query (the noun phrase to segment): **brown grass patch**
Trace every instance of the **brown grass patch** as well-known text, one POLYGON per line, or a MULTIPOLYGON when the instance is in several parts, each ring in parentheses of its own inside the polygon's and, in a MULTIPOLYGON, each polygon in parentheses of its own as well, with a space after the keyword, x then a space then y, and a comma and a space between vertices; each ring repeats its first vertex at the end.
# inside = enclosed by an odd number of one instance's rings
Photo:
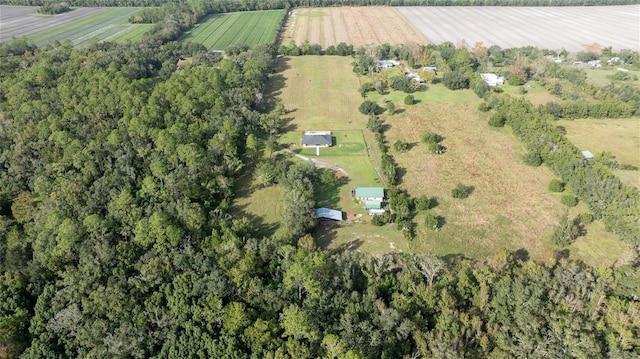
POLYGON ((453 106, 449 103, 424 102, 416 106, 406 108, 406 112, 387 120, 391 127, 387 134, 390 144, 400 139, 416 144, 408 153, 394 153, 394 157, 404 172, 401 186, 414 197, 422 195, 435 196, 439 202, 433 212, 444 217, 446 222, 443 228, 438 232, 427 230, 422 223, 422 216, 415 217, 418 224, 418 237, 415 251, 431 251, 441 254, 461 254, 478 258, 493 253, 499 248, 504 247, 511 250, 526 249, 532 258, 546 261, 553 252, 547 238, 563 210, 558 197, 548 192, 547 186, 553 175, 547 167, 532 168, 521 163, 520 156, 525 153, 525 147, 506 129, 494 129, 488 126, 485 117, 477 112, 478 99, 470 92, 468 103, 453 106), (442 144, 448 149, 444 155, 432 155, 427 153, 425 145, 420 144, 420 135, 428 129, 444 137, 442 144), (451 198, 451 191, 459 182, 474 188, 469 198, 463 200, 451 198))
POLYGON ((371 44, 379 44, 386 43, 393 44, 426 43, 426 39, 420 34, 392 7, 342 7, 338 8, 303 8, 295 9, 288 20, 282 43, 287 45, 292 39, 298 44, 302 44, 305 40, 312 44, 320 44, 323 48, 343 42, 352 45, 356 48, 371 44))

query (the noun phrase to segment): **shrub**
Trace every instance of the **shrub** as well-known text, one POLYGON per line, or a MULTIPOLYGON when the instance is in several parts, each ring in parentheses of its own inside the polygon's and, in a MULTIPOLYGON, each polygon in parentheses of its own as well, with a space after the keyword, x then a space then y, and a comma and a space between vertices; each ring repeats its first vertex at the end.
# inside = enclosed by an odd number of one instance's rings
POLYGON ((407 105, 412 105, 416 103, 415 98, 413 95, 407 95, 404 99, 404 104, 407 105))
POLYGON ((406 152, 409 148, 409 143, 405 142, 401 140, 397 140, 393 145, 395 150, 399 152, 406 152))
POLYGON ((474 84, 473 88, 474 94, 475 92, 478 97, 483 98, 486 93, 492 90, 491 89, 491 88, 486 82, 482 81, 478 81, 474 84))
POLYGON ((395 106, 393 102, 390 101, 386 103, 386 109, 389 115, 393 115, 395 112, 395 106))
POLYGON ((525 81, 522 76, 517 74, 512 74, 514 75, 509 76, 508 81, 510 85, 519 86, 524 84, 525 82, 525 81))
POLYGON ((424 195, 421 196, 415 199, 415 203, 414 205, 416 210, 420 211, 427 210, 431 209, 433 207, 435 200, 424 195))
POLYGON ((442 154, 446 152, 446 147, 436 142, 429 142, 427 146, 428 146, 427 151, 431 154, 442 154))
POLYGON ((563 194, 561 198, 561 203, 566 206, 569 207, 575 207, 578 203, 578 197, 573 194, 569 193, 565 194, 563 194))
POLYGON ((540 154, 536 152, 532 151, 530 151, 522 157, 524 163, 530 166, 536 167, 539 166, 543 163, 543 160, 540 154))
POLYGON ((558 193, 563 192, 565 187, 565 183, 558 179, 552 179, 548 187, 549 191, 558 193))
POLYGON ((435 133, 428 131, 424 133, 423 134, 421 138, 422 142, 427 144, 430 143, 437 143, 441 142, 443 138, 439 135, 435 133))
POLYGON ((379 133, 380 132, 382 128, 383 120, 374 115, 370 115, 367 125, 367 129, 375 133, 379 133))
POLYGON ((505 125, 506 121, 506 117, 501 113, 494 113, 490 118, 488 122, 488 124, 492 127, 502 127, 505 125))
POLYGON ((581 223, 586 224, 592 223, 594 219, 592 214, 590 213, 581 213, 578 218, 581 223))
POLYGON ((385 213, 378 215, 374 215, 371 220, 371 224, 378 226, 382 226, 389 223, 390 221, 390 213, 385 211, 385 213))
POLYGON ((575 219, 570 221, 568 218, 567 213, 561 217, 560 222, 554 229, 552 237, 554 243, 559 246, 566 246, 574 242, 578 238, 581 233, 579 222, 575 219))
POLYGON ((463 199, 468 197, 471 191, 471 187, 460 183, 451 191, 451 197, 459 199, 463 199))
POLYGON ((424 223, 427 228, 435 231, 439 230, 442 225, 442 222, 441 217, 437 216, 431 212, 427 212, 426 215, 424 223))

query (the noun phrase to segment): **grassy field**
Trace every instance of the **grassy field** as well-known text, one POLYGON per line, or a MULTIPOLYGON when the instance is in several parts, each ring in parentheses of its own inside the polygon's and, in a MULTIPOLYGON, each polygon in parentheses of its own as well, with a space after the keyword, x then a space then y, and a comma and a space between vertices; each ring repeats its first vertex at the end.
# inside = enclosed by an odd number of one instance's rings
MULTIPOLYGON (((152 25, 142 24, 128 24, 128 18, 140 8, 79 8, 67 13, 54 16, 38 16, 34 14, 37 8, 33 7, 33 12, 17 12, 21 15, 3 26, 3 37, 10 33, 14 36, 26 36, 39 46, 43 46, 47 43, 57 41, 63 42, 69 40, 75 45, 80 45, 95 40, 102 41, 106 40, 115 41, 136 41, 142 38, 142 34, 150 29, 152 25)), ((10 12, 7 8, 3 8, 3 12, 10 12)))
MULTIPOLYGON (((597 86, 607 86, 614 81, 608 77, 622 71, 615 69, 606 69, 602 68, 598 69, 590 68, 586 68, 585 71, 587 75, 587 79, 593 84, 597 86)), ((630 76, 634 75, 640 78, 640 71, 634 70, 628 70, 624 73, 631 75, 630 76)), ((640 87, 638 81, 631 80, 623 82, 629 84, 637 86, 635 87, 640 87)), ((623 66, 618 66, 621 68, 623 66)))
MULTIPOLYGON (((511 250, 524 249, 536 260, 550 260, 555 254, 549 238, 558 219, 565 209, 560 203, 559 196, 548 191, 547 186, 553 175, 547 167, 533 168, 522 164, 519 158, 526 152, 524 147, 507 128, 497 129, 489 127, 486 122, 486 115, 478 113, 476 109, 480 100, 470 90, 450 91, 439 84, 413 95, 421 102, 412 106, 402 105, 403 93, 392 93, 382 96, 373 94, 372 99, 384 97, 399 104, 401 112, 385 119, 390 128, 387 132, 388 143, 401 139, 415 145, 406 153, 392 153, 401 170, 401 186, 414 197, 425 195, 436 198, 438 203, 433 210, 435 214, 444 218, 445 223, 440 231, 427 230, 423 224, 425 214, 419 213, 415 219, 417 226, 417 239, 410 244, 413 252, 430 252, 442 255, 463 255, 478 259, 491 254, 503 246, 511 250), (426 131, 432 131, 444 137, 442 143, 448 150, 442 155, 428 154, 424 145, 420 144, 420 134, 426 131), (458 182, 473 187, 470 197, 463 200, 451 198, 450 192, 458 182)), ((624 247, 613 234, 596 239, 605 247, 609 246, 616 249, 599 256, 596 251, 587 251, 589 241, 596 241, 594 235, 585 239, 572 256, 609 264, 615 262, 624 247)))
POLYGON ((198 24, 183 37, 183 41, 191 41, 200 43, 212 50, 223 50, 230 45, 237 44, 243 44, 251 47, 257 44, 266 43, 274 43, 285 14, 284 10, 267 10, 265 11, 259 11, 215 14, 208 17, 201 23, 198 24))
POLYGON ((581 149, 590 151, 595 154, 605 151, 612 153, 620 163, 630 164, 640 167, 640 118, 636 117, 634 118, 620 119, 580 119, 572 121, 562 120, 557 122, 557 124, 566 128, 567 132, 567 136, 575 145, 581 149))

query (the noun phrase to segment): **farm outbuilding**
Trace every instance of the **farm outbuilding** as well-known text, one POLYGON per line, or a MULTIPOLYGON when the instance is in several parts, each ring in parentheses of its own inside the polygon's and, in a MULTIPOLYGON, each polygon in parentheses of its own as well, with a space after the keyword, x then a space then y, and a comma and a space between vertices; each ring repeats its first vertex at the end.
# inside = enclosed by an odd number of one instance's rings
POLYGON ((593 159, 594 157, 593 153, 587 150, 582 150, 584 151, 581 151, 582 156, 586 159, 593 159))
POLYGON ((503 85, 505 80, 504 77, 496 75, 497 74, 491 73, 482 73, 481 76, 482 80, 490 86, 494 86, 503 85))
POLYGON ((333 142, 332 135, 330 131, 304 131, 302 139, 302 147, 328 147, 332 146, 333 142))
POLYGON ((327 208, 319 208, 317 209, 316 210, 316 218, 320 220, 325 220, 342 221, 343 219, 343 212, 341 211, 336 210, 327 208))

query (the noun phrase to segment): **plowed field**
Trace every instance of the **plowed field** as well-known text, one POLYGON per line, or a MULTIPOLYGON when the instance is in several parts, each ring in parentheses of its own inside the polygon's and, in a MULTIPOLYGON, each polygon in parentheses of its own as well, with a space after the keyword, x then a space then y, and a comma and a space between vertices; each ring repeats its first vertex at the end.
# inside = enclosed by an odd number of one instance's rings
POLYGON ((343 42, 352 45, 356 48, 370 44, 380 44, 387 43, 391 44, 426 43, 425 38, 418 32, 392 7, 343 7, 333 8, 300 8, 292 11, 283 34, 283 44, 288 44, 292 39, 299 45, 306 40, 313 44, 320 44, 323 48, 343 42))
POLYGON ((464 6, 402 7, 396 9, 431 42, 437 44, 448 40, 456 44, 463 39, 471 46, 480 40, 487 47, 497 45, 504 48, 530 46, 552 49, 564 48, 572 53, 584 50, 586 45, 597 43, 605 47, 612 46, 615 50, 626 49, 638 50, 640 42, 640 5, 626 5, 622 6, 545 7, 490 7, 464 6))

